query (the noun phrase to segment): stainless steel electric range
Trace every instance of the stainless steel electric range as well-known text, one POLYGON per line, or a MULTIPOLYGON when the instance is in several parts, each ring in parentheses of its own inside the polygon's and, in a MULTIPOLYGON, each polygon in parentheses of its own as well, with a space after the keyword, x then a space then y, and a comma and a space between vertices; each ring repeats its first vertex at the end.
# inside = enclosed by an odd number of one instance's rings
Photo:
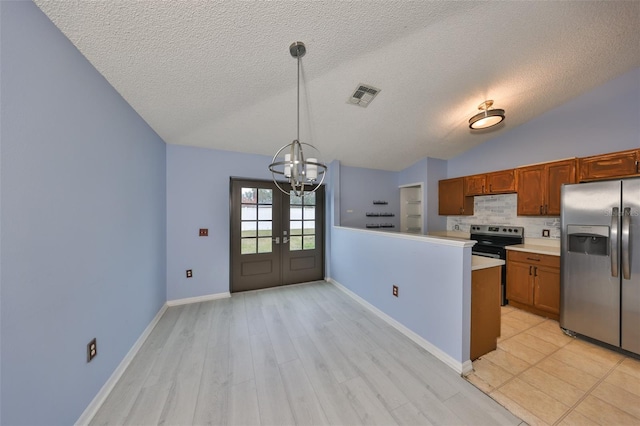
MULTIPOLYGON (((504 225, 471 225, 470 230, 470 239, 478 242, 472 247, 472 254, 487 257, 501 259, 506 261, 506 246, 520 244, 524 243, 524 227, 504 225)), ((506 264, 502 266, 501 289, 501 305, 505 305, 509 302, 506 297, 506 264)))

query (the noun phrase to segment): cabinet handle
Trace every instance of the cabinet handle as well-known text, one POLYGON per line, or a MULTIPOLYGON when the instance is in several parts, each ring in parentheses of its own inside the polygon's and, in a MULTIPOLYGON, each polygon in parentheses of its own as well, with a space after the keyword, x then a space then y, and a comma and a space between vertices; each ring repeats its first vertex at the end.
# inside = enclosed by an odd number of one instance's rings
POLYGON ((533 266, 530 265, 529 270, 529 275, 532 275, 532 270, 533 266))
POLYGON ((492 184, 490 184, 489 187, 489 192, 492 192, 492 184))
POLYGON ((544 206, 545 215, 548 214, 548 206, 546 203, 544 206))
POLYGON ((640 161, 636 160, 635 162, 636 168, 636 173, 640 173, 640 161))
POLYGON ((483 183, 481 192, 484 193, 485 191, 485 186, 483 183))
POLYGON ((537 267, 534 267, 533 271, 534 273, 534 277, 537 277, 537 267))
POLYGON ((527 260, 536 261, 540 261, 540 258, 535 258, 527 257, 527 260))
POLYGON ((543 205, 540 205, 540 213, 542 216, 543 212, 543 205))

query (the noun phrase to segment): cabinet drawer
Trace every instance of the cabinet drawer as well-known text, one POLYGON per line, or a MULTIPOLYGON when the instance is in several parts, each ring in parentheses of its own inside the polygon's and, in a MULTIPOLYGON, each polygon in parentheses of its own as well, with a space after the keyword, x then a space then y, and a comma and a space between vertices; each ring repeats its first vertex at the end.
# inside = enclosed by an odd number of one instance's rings
POLYGON ((508 250, 508 260, 511 261, 522 262, 535 265, 553 267, 560 268, 560 257, 558 256, 546 255, 528 252, 524 252, 518 251, 508 250))

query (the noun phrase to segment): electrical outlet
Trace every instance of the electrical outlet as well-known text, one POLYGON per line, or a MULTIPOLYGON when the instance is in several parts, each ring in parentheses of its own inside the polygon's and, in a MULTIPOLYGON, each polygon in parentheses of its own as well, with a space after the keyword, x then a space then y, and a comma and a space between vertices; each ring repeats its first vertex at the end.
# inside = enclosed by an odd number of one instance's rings
POLYGON ((542 237, 550 237, 550 230, 548 229, 543 229, 542 232, 542 237))
POLYGON ((208 236, 208 229, 206 228, 200 228, 199 231, 199 236, 208 236))
POLYGON ((193 274, 192 275, 192 271, 193 270, 189 269, 187 270, 186 271, 186 277, 188 278, 192 278, 193 274))
POLYGON ((94 338, 88 343, 87 348, 87 362, 90 362, 97 354, 97 342, 96 338, 94 338))
POLYGON ((398 290, 399 290, 397 285, 393 285, 393 289, 392 290, 393 296, 398 297, 398 290))

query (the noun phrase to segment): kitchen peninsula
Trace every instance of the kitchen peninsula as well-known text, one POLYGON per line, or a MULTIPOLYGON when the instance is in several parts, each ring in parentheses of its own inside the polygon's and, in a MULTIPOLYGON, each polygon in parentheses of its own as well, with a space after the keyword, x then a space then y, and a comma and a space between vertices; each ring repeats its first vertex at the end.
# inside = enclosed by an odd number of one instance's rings
MULTIPOLYGON (((472 271, 499 270, 504 261, 472 256, 471 249, 475 241, 391 232, 383 232, 334 226, 331 233, 332 245, 329 262, 329 280, 352 296, 459 373, 465 374, 471 371, 471 363, 472 271), (394 296, 392 290, 394 285, 398 287, 398 296, 394 296)), ((499 312, 499 304, 496 298, 496 307, 499 312)))

